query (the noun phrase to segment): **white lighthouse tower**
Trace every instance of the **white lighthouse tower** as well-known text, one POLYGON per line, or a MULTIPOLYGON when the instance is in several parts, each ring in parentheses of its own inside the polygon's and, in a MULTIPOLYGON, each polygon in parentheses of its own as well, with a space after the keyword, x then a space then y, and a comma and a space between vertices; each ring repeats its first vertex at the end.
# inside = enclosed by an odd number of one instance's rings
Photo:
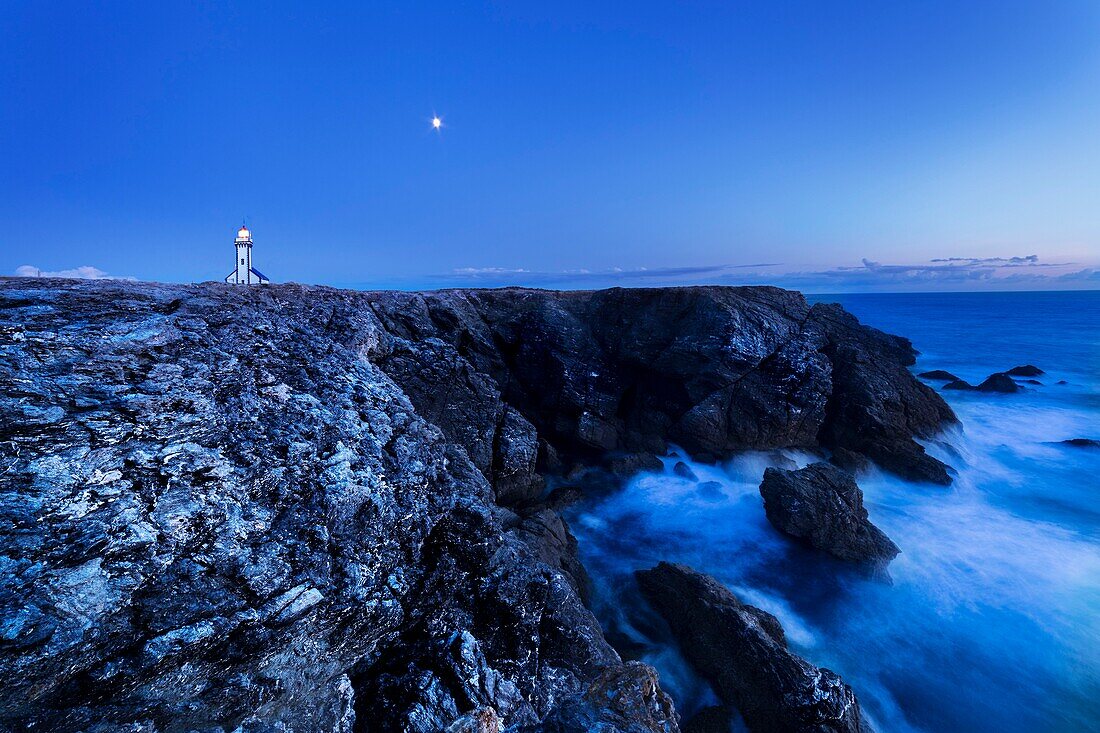
POLYGON ((250 230, 244 224, 238 231, 235 239, 236 257, 235 270, 225 278, 226 283, 245 285, 268 284, 271 280, 252 266, 252 248, 253 244, 250 230))

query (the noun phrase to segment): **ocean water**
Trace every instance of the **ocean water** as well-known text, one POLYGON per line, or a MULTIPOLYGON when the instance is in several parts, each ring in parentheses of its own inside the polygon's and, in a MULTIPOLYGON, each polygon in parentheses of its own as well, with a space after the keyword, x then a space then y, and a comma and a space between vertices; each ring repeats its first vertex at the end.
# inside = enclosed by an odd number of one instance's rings
POLYGON ((596 588, 594 607, 609 636, 624 655, 654 663, 685 717, 716 700, 708 685, 693 674, 668 637, 667 629, 639 596, 630 573, 663 560, 683 562, 719 578, 745 600, 779 617, 797 654, 843 675, 880 731, 1100 731, 1100 450, 1062 446, 1057 441, 1080 437, 1100 439, 1100 292, 985 294, 895 294, 816 296, 812 300, 840 302, 867 324, 909 337, 922 353, 914 370, 946 369, 974 384, 994 372, 1030 362, 1045 370, 1040 384, 1014 395, 943 392, 962 424, 927 444, 929 450, 959 471, 951 488, 910 483, 874 470, 858 477, 871 518, 903 549, 891 566, 892 586, 865 578, 840 563, 789 543, 767 523, 757 488, 765 466, 811 462, 814 457, 790 452, 742 455, 720 466, 689 461, 700 481, 682 479, 670 471, 677 458, 666 459, 664 472, 637 474, 616 491, 575 507, 568 516, 596 588))

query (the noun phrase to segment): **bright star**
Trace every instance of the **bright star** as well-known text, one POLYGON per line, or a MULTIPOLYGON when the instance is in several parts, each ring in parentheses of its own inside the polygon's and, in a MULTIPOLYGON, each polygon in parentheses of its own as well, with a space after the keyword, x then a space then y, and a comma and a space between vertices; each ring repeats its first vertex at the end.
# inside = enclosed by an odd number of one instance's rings
POLYGON ((431 123, 433 128, 437 130, 441 128, 443 123, 441 118, 437 116, 433 116, 431 123))

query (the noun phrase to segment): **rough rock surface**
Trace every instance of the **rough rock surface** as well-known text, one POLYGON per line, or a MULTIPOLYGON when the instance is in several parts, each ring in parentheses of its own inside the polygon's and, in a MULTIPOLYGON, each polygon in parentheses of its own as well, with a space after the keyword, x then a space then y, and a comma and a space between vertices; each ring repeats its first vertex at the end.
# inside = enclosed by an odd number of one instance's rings
POLYGON ((795 471, 772 468, 766 468, 760 488, 768 520, 780 531, 843 560, 858 563, 884 574, 887 564, 899 553, 899 549, 880 529, 870 522, 863 501, 862 493, 851 474, 827 463, 815 463, 795 471))
POLYGON ((776 617, 739 601, 732 592, 712 578, 682 565, 662 563, 652 569, 635 573, 644 597, 667 620, 688 662, 710 681, 722 701, 737 708, 750 730, 778 733, 842 731, 848 733, 872 731, 851 688, 835 673, 813 665, 787 650, 784 633, 776 617))
POLYGON ((562 730, 598 718, 608 731, 674 730, 677 723, 649 670, 620 662, 582 601, 587 583, 567 527, 542 499, 543 476, 619 456, 651 456, 675 442, 696 455, 716 457, 747 448, 821 445, 868 457, 904 475, 946 480, 946 471, 913 440, 955 419, 942 400, 907 373, 913 352, 907 341, 863 327, 836 306, 808 306, 800 295, 772 288, 700 288, 562 293, 527 290, 367 293, 288 285, 253 288, 17 279, 0 281, 0 659, 0 727, 63 731, 308 731, 437 730, 453 725, 562 730))
POLYGON ((1039 376, 1045 373, 1043 370, 1033 365, 1020 365, 1012 368, 1004 372, 1010 376, 1029 377, 1039 376))

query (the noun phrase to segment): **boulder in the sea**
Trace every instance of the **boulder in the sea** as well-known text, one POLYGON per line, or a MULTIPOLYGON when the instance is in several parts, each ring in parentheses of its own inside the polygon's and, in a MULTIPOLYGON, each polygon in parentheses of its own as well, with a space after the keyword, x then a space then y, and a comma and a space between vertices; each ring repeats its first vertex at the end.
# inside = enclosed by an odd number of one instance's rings
POLYGON ((789 651, 781 624, 774 616, 740 601, 731 591, 714 579, 683 565, 662 562, 653 569, 635 572, 640 589, 647 600, 668 623, 688 663, 710 682, 722 701, 737 708, 751 731, 869 733, 872 729, 863 714, 854 692, 835 672, 814 665, 789 651))
POLYGON ((877 527, 868 520, 868 511, 864 508, 862 492, 850 474, 828 463, 820 462, 795 471, 772 468, 766 468, 759 491, 764 500, 766 514, 772 525, 782 532, 843 560, 864 565, 878 572, 884 572, 886 566, 901 550, 877 527))
POLYGON ((926 379, 940 381, 956 381, 960 379, 950 372, 943 370, 932 370, 918 374, 919 377, 926 379))
POLYGON ((1100 448, 1100 440, 1084 438, 1074 438, 1061 441, 1062 444, 1072 447, 1081 448, 1100 448))
POLYGON ((1043 370, 1033 365, 1021 365, 1008 370, 1004 373, 1012 376, 1029 377, 1033 377, 1041 375, 1045 373, 1043 370))
POLYGON ((1014 380, 1005 373, 996 373, 991 375, 976 387, 977 391, 985 392, 1006 393, 1014 393, 1020 391, 1020 387, 1014 380))
POLYGON ((677 476, 692 481, 698 481, 698 477, 692 468, 685 462, 681 460, 676 462, 673 467, 673 473, 677 476))
POLYGON ((722 485, 716 481, 706 481, 698 484, 696 488, 696 494, 701 498, 707 501, 722 501, 726 496, 722 490, 722 485))
POLYGON ((637 453, 615 453, 605 458, 603 462, 609 472, 620 478, 627 478, 641 472, 658 472, 663 469, 663 465, 659 459, 651 453, 639 452, 637 453))
POLYGON ((1023 380, 1018 380, 1022 383, 1041 386, 1043 384, 1040 380, 1034 379, 1025 379, 1023 380))
POLYGON ((942 389, 947 390, 971 391, 977 388, 963 380, 959 379, 943 385, 942 389))

